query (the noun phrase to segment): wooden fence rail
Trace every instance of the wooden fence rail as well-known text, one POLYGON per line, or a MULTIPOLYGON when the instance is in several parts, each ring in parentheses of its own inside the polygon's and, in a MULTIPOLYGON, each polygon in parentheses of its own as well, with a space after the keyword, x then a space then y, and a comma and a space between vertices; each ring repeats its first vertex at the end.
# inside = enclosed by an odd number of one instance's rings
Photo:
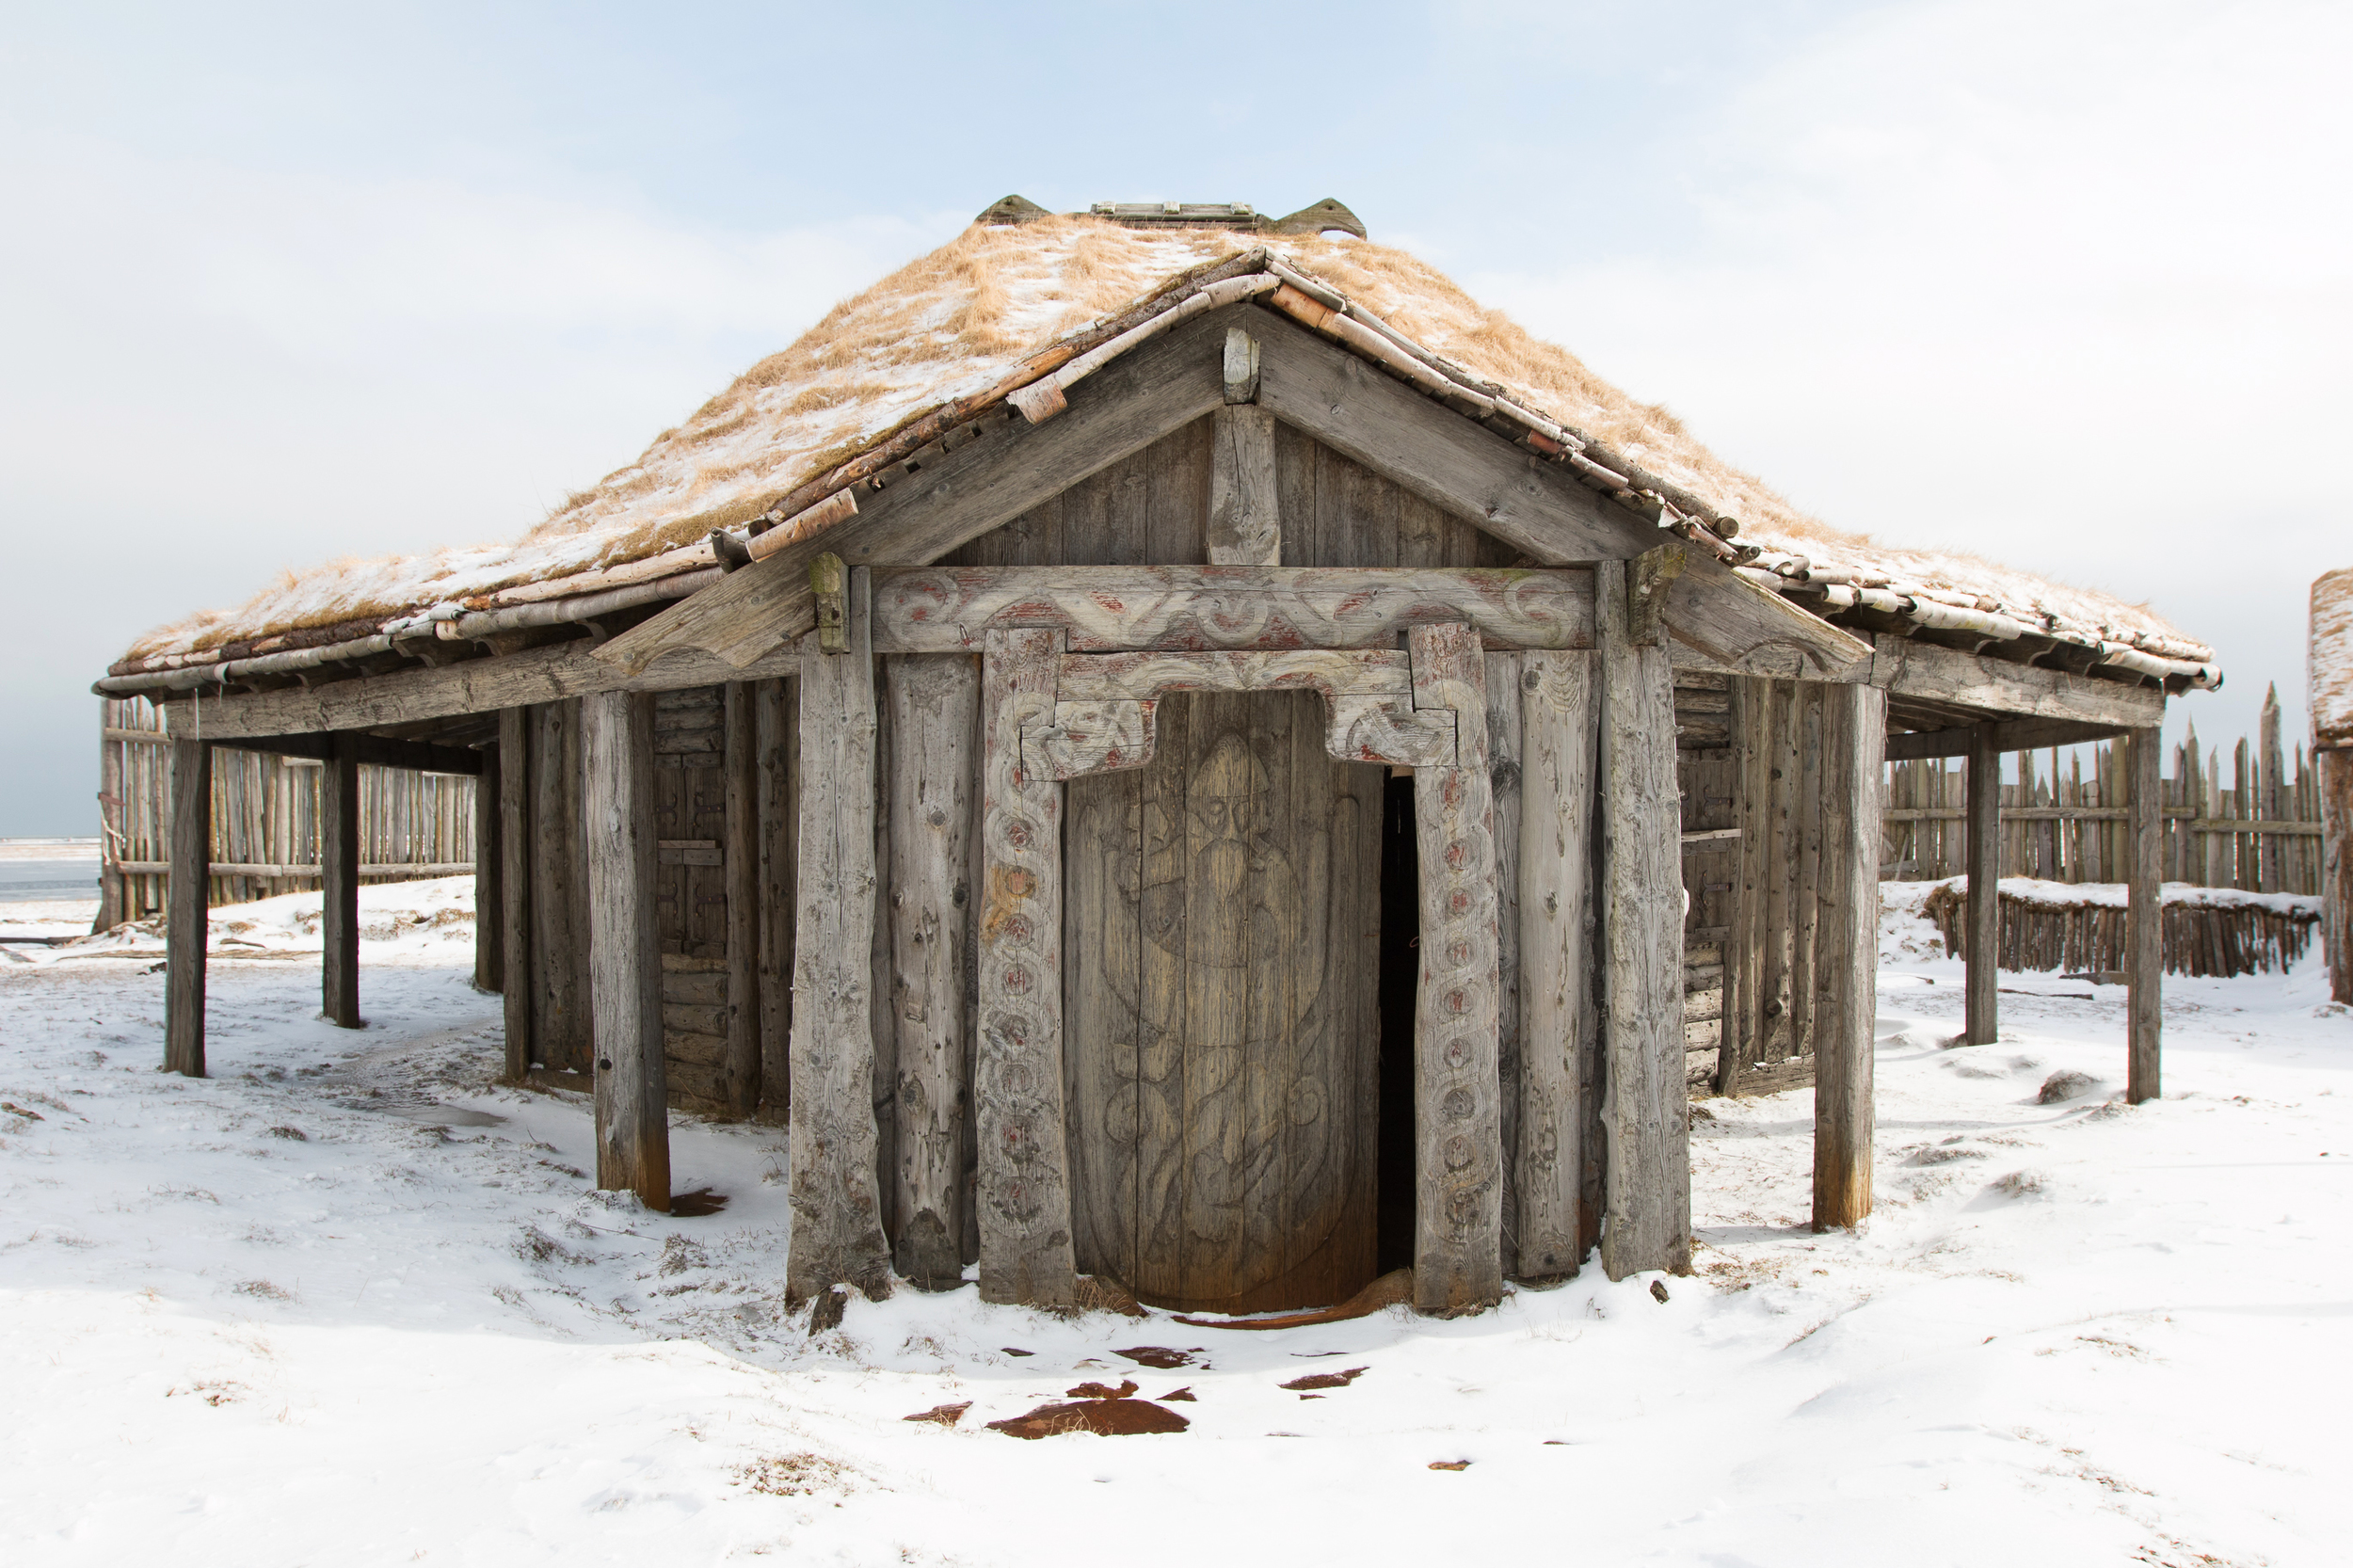
MULTIPOLYGON (((243 902, 318 886, 320 764, 314 760, 216 747, 213 757, 209 904, 243 902)), ((172 752, 154 706, 142 697, 104 701, 102 738, 102 923, 141 919, 164 909, 172 752)), ((360 766, 360 875, 369 881, 472 873, 475 782, 471 776, 360 766)))
MULTIPOLYGON (((2282 752, 2276 693, 2264 709, 2260 740, 2237 742, 2227 765, 2218 749, 2201 756, 2194 728, 2173 753, 2171 771, 2162 781, 2162 874, 2165 881, 2263 892, 2319 894, 2324 866, 2318 778, 2307 747, 2282 752)), ((2059 751, 2016 753, 2020 779, 2001 788, 2001 874, 2068 883, 2111 883, 2124 880, 2129 822, 2121 746, 2092 746, 2089 775, 2081 752, 2064 760, 2059 751)), ((1940 759, 1889 764, 1882 878, 1934 881, 1965 872, 1965 771, 1940 759)))

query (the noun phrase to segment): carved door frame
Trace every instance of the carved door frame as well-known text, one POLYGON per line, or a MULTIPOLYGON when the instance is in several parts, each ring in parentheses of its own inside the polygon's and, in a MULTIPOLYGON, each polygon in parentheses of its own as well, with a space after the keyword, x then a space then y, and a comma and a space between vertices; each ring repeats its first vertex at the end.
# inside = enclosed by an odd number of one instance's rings
POLYGON ((1428 1311, 1470 1311, 1500 1298, 1502 1161, 1498 1056, 1498 894, 1481 634, 1468 619, 1407 627, 1407 648, 1069 652, 1063 628, 986 629, 981 637, 984 734, 975 1078, 983 1299, 1068 1305, 1078 1298, 1063 1088, 1063 781, 1148 763, 1154 755, 1157 702, 1163 692, 1318 690, 1325 698, 1327 751, 1337 759, 1414 768, 1421 873, 1416 1025, 1417 1304, 1428 1311))

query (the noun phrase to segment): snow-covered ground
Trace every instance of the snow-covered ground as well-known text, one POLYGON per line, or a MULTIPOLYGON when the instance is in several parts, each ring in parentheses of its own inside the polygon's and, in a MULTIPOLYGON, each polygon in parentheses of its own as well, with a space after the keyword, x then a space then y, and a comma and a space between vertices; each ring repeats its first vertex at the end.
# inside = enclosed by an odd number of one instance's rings
POLYGON ((672 1133, 678 1184, 728 1197, 712 1218, 656 1217, 589 1192, 590 1119, 578 1098, 498 1089, 498 1001, 470 989, 469 884, 367 888, 362 1033, 318 1021, 314 893, 216 912, 209 1081, 160 1074, 163 981, 152 934, 19 952, 0 965, 0 1550, 7 1563, 682 1563, 774 1554, 807 1562, 1000 1564, 1526 1560, 1774 1565, 2340 1563, 2353 1536, 2346 1328, 2353 1325, 2353 1024, 2308 966, 2289 977, 2169 985, 2164 1100, 2121 1106, 2121 992, 2039 976, 2009 976, 2001 1045, 1955 1050, 1960 973, 1899 897, 1884 940, 1876 1216, 1859 1236, 1807 1231, 1808 1096, 1710 1102, 1695 1131, 1698 1278, 1606 1283, 1597 1271, 1461 1322, 1385 1316, 1262 1335, 983 1306, 971 1291, 852 1304, 841 1330, 812 1337, 780 1308, 787 1214, 779 1130, 680 1121, 672 1133), (1126 1374, 1149 1397, 1189 1386, 1181 1434, 1015 1441, 984 1424, 1126 1374), (1144 1345, 1196 1352, 1191 1366, 1154 1371, 1117 1353, 1144 1345), (1364 1368, 1316 1400, 1277 1386, 1306 1373, 1364 1368), (2097 1082, 2053 1105, 2037 1093, 2061 1071, 2097 1082), (903 1417, 969 1400, 952 1428, 903 1417))

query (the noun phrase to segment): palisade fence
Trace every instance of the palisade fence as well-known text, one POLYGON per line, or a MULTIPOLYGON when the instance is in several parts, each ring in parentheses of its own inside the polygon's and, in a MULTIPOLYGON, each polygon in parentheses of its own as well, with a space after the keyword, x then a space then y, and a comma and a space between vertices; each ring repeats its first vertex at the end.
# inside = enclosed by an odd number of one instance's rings
MULTIPOLYGON (((2323 840, 2317 776, 2307 748, 2296 747, 2292 765, 2281 747, 2276 702, 2264 710, 2262 739, 2253 747, 2242 737, 2227 763, 2217 748, 2200 755, 2195 730, 2172 751, 2170 772, 2162 779, 2163 880, 2255 892, 2317 895, 2321 890, 2323 840)), ((2067 883, 2121 883, 2128 864, 2129 808, 2122 749, 2111 744, 2079 748, 2071 760, 2057 751, 2015 753, 2020 779, 2001 790, 2001 875, 2067 883), (2088 776, 2082 753, 2092 753, 2088 776)), ((1935 880, 1965 873, 1965 767, 1944 759, 1889 763, 1882 880, 1935 880)))
MULTIPOLYGON (((2302 955, 2320 925, 2324 843, 2317 771, 2306 747, 2282 750, 2276 696, 2264 707, 2258 742, 2238 741, 2227 761, 2217 747, 2201 752, 2193 728, 2161 780, 2161 878, 2169 884, 2161 918, 2167 971, 2203 977, 2281 971, 2302 955)), ((2129 857, 2129 804, 2122 747, 2104 744, 2062 751, 2016 753, 2018 779, 2000 788, 2000 875, 2082 886, 2082 893, 2006 885, 2000 898, 1998 967, 2007 970, 2066 969, 2100 975, 2122 969, 2127 924, 2123 890, 2129 857)), ((1966 767, 1943 760, 1889 763, 1881 880, 1939 881, 1966 873, 1966 767)), ((1932 889, 1925 908, 1958 954, 1966 936, 1966 893, 1958 886, 1932 889)))
MULTIPOLYGON (((312 760, 216 746, 213 753, 210 904, 243 902, 318 886, 320 762, 312 760)), ((104 702, 101 794, 102 887, 110 895, 119 877, 121 902, 100 919, 137 920, 165 909, 172 753, 154 705, 137 697, 104 702)), ((370 880, 397 880, 472 872, 474 778, 361 765, 359 773, 360 876, 370 880)))

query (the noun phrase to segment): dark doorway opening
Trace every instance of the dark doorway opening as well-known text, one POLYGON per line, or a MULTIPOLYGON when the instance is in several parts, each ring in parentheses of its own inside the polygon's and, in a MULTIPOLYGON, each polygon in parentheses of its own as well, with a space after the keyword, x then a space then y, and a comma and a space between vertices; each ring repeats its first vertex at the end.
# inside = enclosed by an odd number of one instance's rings
POLYGON ((1407 774, 1387 779, 1382 842, 1380 951, 1378 1008, 1380 1017, 1377 1269, 1384 1273, 1414 1264, 1417 1181, 1414 1094, 1415 1010, 1418 973, 1418 870, 1413 776, 1407 774))

